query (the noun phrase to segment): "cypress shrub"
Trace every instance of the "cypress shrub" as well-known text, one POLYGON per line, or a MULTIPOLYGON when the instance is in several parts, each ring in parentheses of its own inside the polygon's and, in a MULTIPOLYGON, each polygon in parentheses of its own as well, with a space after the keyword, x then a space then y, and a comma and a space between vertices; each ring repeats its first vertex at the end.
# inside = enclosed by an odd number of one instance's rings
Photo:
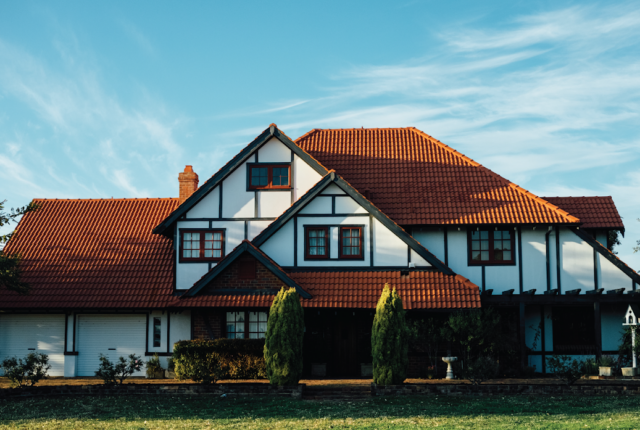
POLYGON ((373 324, 371 337, 373 361, 373 374, 374 382, 379 385, 394 385, 401 384, 406 378, 408 363, 408 330, 401 298, 395 288, 392 291, 386 283, 377 306, 373 324))
POLYGON ((294 288, 287 290, 283 287, 273 301, 269 314, 264 351, 264 356, 266 363, 266 372, 271 384, 280 386, 297 384, 301 377, 303 365, 303 345, 304 325, 303 310, 301 306, 299 296, 294 288))

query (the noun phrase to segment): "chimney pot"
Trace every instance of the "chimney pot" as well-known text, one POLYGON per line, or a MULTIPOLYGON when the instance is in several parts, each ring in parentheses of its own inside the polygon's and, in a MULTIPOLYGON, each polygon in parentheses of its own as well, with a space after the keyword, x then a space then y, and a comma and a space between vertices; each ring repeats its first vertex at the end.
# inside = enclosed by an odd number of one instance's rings
POLYGON ((179 204, 181 204, 193 194, 198 188, 199 179, 197 174, 193 170, 192 165, 186 165, 184 171, 178 175, 179 183, 179 204))

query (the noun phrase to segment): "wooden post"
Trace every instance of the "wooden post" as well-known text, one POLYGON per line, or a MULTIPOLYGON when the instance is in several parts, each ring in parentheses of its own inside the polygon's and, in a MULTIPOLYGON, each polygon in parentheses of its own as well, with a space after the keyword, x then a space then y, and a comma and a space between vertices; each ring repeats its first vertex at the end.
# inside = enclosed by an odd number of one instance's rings
POLYGON ((595 301, 594 304, 594 327, 595 337, 596 355, 596 359, 599 360, 602 354, 602 346, 601 323, 601 314, 600 301, 595 301))
POLYGON ((526 335, 525 304, 524 302, 520 302, 519 307, 519 335, 520 339, 521 361, 521 368, 524 369, 527 365, 528 360, 526 354, 526 335))

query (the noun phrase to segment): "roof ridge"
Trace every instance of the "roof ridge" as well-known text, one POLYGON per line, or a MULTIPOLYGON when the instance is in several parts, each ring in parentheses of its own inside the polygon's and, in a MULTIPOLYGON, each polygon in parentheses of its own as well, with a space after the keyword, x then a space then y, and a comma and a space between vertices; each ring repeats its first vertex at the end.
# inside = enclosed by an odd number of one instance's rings
POLYGON ((577 223, 581 221, 578 218, 571 215, 567 212, 525 189, 494 172, 490 169, 477 162, 424 132, 414 127, 409 127, 413 132, 429 139, 434 143, 456 156, 466 161, 475 166, 483 169, 493 176, 497 178, 516 191, 553 211, 554 211, 572 223, 577 223))
POLYGON ((129 201, 134 200, 143 201, 147 201, 151 200, 155 201, 164 200, 178 200, 178 197, 151 197, 119 198, 115 198, 110 198, 33 198, 32 201, 80 201, 84 202, 91 201, 129 201))

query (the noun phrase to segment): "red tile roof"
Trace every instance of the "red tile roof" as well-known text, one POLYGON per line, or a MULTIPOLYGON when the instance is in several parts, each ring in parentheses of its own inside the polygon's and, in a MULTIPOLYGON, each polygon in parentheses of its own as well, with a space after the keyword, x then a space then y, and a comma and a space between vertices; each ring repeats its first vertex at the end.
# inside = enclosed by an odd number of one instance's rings
POLYGON ((624 230, 624 225, 611 196, 595 196, 593 197, 543 197, 544 199, 570 213, 580 219, 583 228, 604 229, 615 229, 624 230))
POLYGON ((577 218, 512 183, 430 136, 414 128, 365 129, 315 129, 297 139, 296 143, 328 169, 333 169, 364 194, 387 215, 400 225, 436 224, 573 223, 580 222, 577 218))
POLYGON ((26 297, 0 288, 0 309, 51 308, 149 308, 165 306, 173 299, 173 253, 171 241, 164 236, 152 234, 150 230, 178 206, 178 198, 161 199, 146 199, 34 200, 42 208, 24 216, 18 225, 14 236, 5 248, 6 253, 18 252, 23 256, 23 280, 33 285, 31 293, 26 297))
MULTIPOLYGON (((370 271, 328 272, 293 272, 288 275, 305 290, 311 294, 313 298, 302 300, 302 306, 312 308, 354 308, 375 309, 378 300, 385 283, 389 283, 392 287, 396 287, 402 298, 406 309, 437 309, 476 308, 481 306, 479 287, 460 275, 447 275, 434 271, 414 271, 408 276, 401 276, 400 271, 370 271)), ((180 299, 177 305, 181 307, 269 307, 275 295, 261 294, 258 290, 255 294, 225 295, 202 295, 180 299)))

